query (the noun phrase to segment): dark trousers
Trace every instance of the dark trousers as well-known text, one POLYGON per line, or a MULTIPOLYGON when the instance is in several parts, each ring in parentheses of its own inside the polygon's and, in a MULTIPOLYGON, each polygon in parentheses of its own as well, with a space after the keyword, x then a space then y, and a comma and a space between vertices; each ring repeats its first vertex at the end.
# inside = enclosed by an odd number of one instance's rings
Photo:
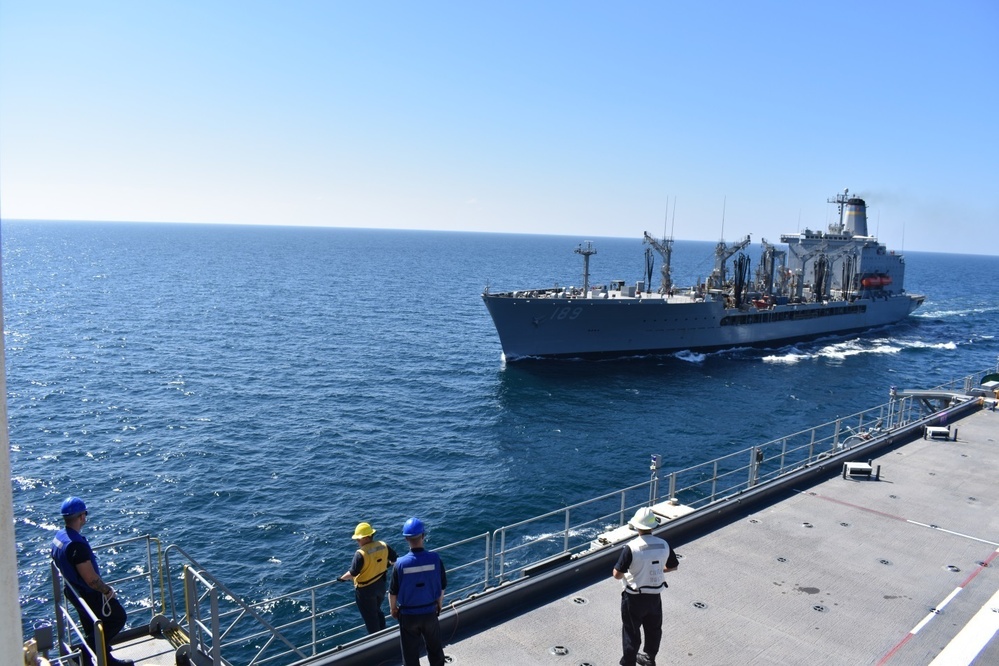
MULTIPOLYGON (((96 655, 98 651, 96 641, 95 624, 82 604, 84 600, 94 614, 102 622, 107 659, 111 660, 111 643, 114 637, 118 635, 126 623, 127 615, 125 610, 115 597, 108 602, 109 614, 105 616, 103 596, 96 592, 91 593, 83 592, 83 601, 67 586, 65 592, 67 597, 76 609, 87 643, 96 655)), ((90 663, 89 656, 84 653, 84 663, 90 663)))
POLYGON ((660 594, 630 594, 623 591, 621 606, 623 656, 619 663, 623 666, 635 666, 637 655, 641 647, 643 629, 645 636, 644 652, 653 660, 659 651, 662 634, 662 626, 663 618, 660 594))
POLYGON ((363 587, 355 587, 355 601, 368 633, 372 634, 386 627, 386 619, 382 607, 386 591, 386 579, 382 578, 363 587))
POLYGON ((421 614, 399 614, 400 642, 404 666, 419 666, 419 659, 422 645, 425 641, 430 666, 444 666, 445 658, 441 638, 439 621, 436 612, 421 614))

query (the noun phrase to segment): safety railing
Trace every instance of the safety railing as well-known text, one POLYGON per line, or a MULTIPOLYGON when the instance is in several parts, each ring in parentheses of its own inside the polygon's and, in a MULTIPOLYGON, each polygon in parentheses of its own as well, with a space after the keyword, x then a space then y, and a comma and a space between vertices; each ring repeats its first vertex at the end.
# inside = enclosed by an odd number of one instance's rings
MULTIPOLYGON (((947 406, 946 402, 933 402, 898 395, 893 387, 887 403, 686 468, 655 476, 649 481, 497 529, 493 534, 493 574, 487 584, 494 586, 568 559, 577 554, 602 545, 594 539, 625 524, 631 513, 640 506, 670 501, 694 510, 732 498, 757 486, 819 462, 833 455, 859 447, 875 438, 932 418, 934 413, 947 406)), ((988 370, 959 379, 934 390, 941 392, 967 393, 988 370)))
POLYGON ((490 533, 484 533, 434 549, 447 564, 449 587, 444 599, 445 604, 458 599, 462 599, 472 594, 486 590, 489 585, 491 570, 491 561, 490 556, 492 545, 490 533))
POLYGON ((165 568, 169 571, 182 570, 183 594, 181 599, 168 576, 170 615, 186 631, 189 641, 187 657, 197 664, 211 664, 218 666, 234 662, 248 666, 293 663, 364 635, 364 627, 344 623, 342 615, 345 611, 356 613, 353 603, 345 603, 343 594, 333 589, 342 586, 333 580, 259 602, 244 601, 178 546, 169 546, 164 553, 165 568))
POLYGON ((904 398, 868 410, 723 456, 688 468, 672 471, 639 484, 497 529, 493 534, 494 575, 489 585, 497 585, 602 545, 594 539, 623 525, 638 507, 672 500, 693 510, 728 499, 756 486, 822 460, 836 453, 862 445, 874 437, 905 425, 922 416, 917 401, 904 398))
POLYGON ((676 498, 680 504, 695 509, 726 499, 803 467, 809 466, 832 455, 864 444, 873 438, 905 425, 917 418, 914 413, 915 401, 903 398, 890 403, 717 458, 702 464, 669 473, 667 479, 669 489, 664 499, 676 498))
POLYGON ((63 594, 63 586, 68 584, 64 580, 54 561, 50 565, 53 588, 53 596, 55 608, 56 631, 53 644, 42 646, 43 652, 53 647, 57 648, 56 660, 61 664, 69 664, 71 659, 78 663, 83 661, 83 652, 87 653, 91 662, 101 666, 105 666, 104 648, 105 644, 103 623, 89 606, 84 605, 83 610, 88 616, 90 622, 94 624, 94 633, 98 640, 97 655, 85 641, 85 635, 82 627, 68 610, 68 600, 63 594))
MULTIPOLYGON (((172 582, 168 582, 171 615, 185 628, 190 641, 189 653, 195 662, 220 666, 226 663, 237 663, 251 666, 292 663, 364 637, 366 633, 364 625, 356 623, 358 616, 352 594, 346 593, 353 587, 330 581, 256 603, 246 602, 206 571, 189 555, 176 545, 165 550, 166 569, 183 567, 183 603, 180 603, 172 582)), ((449 588, 445 601, 463 598, 484 589, 488 578, 490 535, 485 533, 435 549, 448 562, 449 588)))
POLYGON ((494 587, 526 573, 531 573, 570 558, 573 554, 589 549, 594 539, 601 533, 625 523, 630 512, 640 506, 647 505, 656 479, 645 482, 497 529, 492 535, 494 572, 489 584, 494 587))

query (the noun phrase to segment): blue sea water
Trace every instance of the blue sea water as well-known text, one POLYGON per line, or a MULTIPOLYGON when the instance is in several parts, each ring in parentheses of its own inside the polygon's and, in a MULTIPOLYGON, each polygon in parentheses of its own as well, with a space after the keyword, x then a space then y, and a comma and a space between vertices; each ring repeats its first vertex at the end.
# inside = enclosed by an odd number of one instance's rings
MULTIPOLYGON (((333 578, 347 568, 354 545, 349 538, 357 521, 370 521, 392 542, 406 517, 419 514, 429 525, 435 543, 448 543, 647 479, 648 454, 663 453, 668 468, 680 468, 884 402, 890 386, 926 388, 996 364, 999 303, 993 283, 999 257, 906 252, 908 291, 927 295, 926 304, 905 322, 871 332, 772 349, 674 355, 621 361, 503 364, 497 336, 479 296, 486 285, 498 290, 582 283, 579 237, 317 228, 4 221, 2 236, 7 389, 21 604, 26 618, 49 616, 48 550, 62 497, 79 494, 92 509, 87 534, 98 543, 149 533, 181 546, 239 594, 255 600, 333 578)), ((596 238, 592 281, 639 280, 645 268, 641 239, 596 238)), ((674 280, 686 285, 711 272, 713 243, 678 241, 674 249, 674 280)))

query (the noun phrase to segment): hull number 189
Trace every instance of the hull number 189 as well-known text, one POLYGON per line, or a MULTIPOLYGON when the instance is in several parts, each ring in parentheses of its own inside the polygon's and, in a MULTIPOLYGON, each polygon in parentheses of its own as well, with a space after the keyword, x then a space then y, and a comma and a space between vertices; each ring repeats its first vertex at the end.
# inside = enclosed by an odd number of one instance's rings
POLYGON ((554 310, 550 318, 552 320, 574 320, 579 317, 582 311, 582 307, 575 307, 565 306, 554 310))

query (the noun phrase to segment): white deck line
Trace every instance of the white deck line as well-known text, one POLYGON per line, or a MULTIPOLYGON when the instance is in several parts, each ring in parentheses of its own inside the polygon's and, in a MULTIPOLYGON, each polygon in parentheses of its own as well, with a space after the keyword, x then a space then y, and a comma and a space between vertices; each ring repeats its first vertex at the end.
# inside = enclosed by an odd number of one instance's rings
POLYGON ((921 523, 917 521, 909 520, 909 523, 923 527, 934 529, 961 537, 978 541, 990 545, 999 546, 999 543, 987 539, 975 537, 970 535, 964 534, 950 530, 943 529, 937 526, 921 523))
POLYGON ((971 664, 999 630, 999 589, 992 597, 961 630, 957 635, 932 662, 930 666, 961 666, 971 664))
POLYGON ((925 626, 936 617, 940 615, 948 604, 953 599, 961 592, 962 588, 959 587, 954 590, 941 602, 934 607, 921 622, 914 627, 909 633, 913 635, 917 634, 925 626))

